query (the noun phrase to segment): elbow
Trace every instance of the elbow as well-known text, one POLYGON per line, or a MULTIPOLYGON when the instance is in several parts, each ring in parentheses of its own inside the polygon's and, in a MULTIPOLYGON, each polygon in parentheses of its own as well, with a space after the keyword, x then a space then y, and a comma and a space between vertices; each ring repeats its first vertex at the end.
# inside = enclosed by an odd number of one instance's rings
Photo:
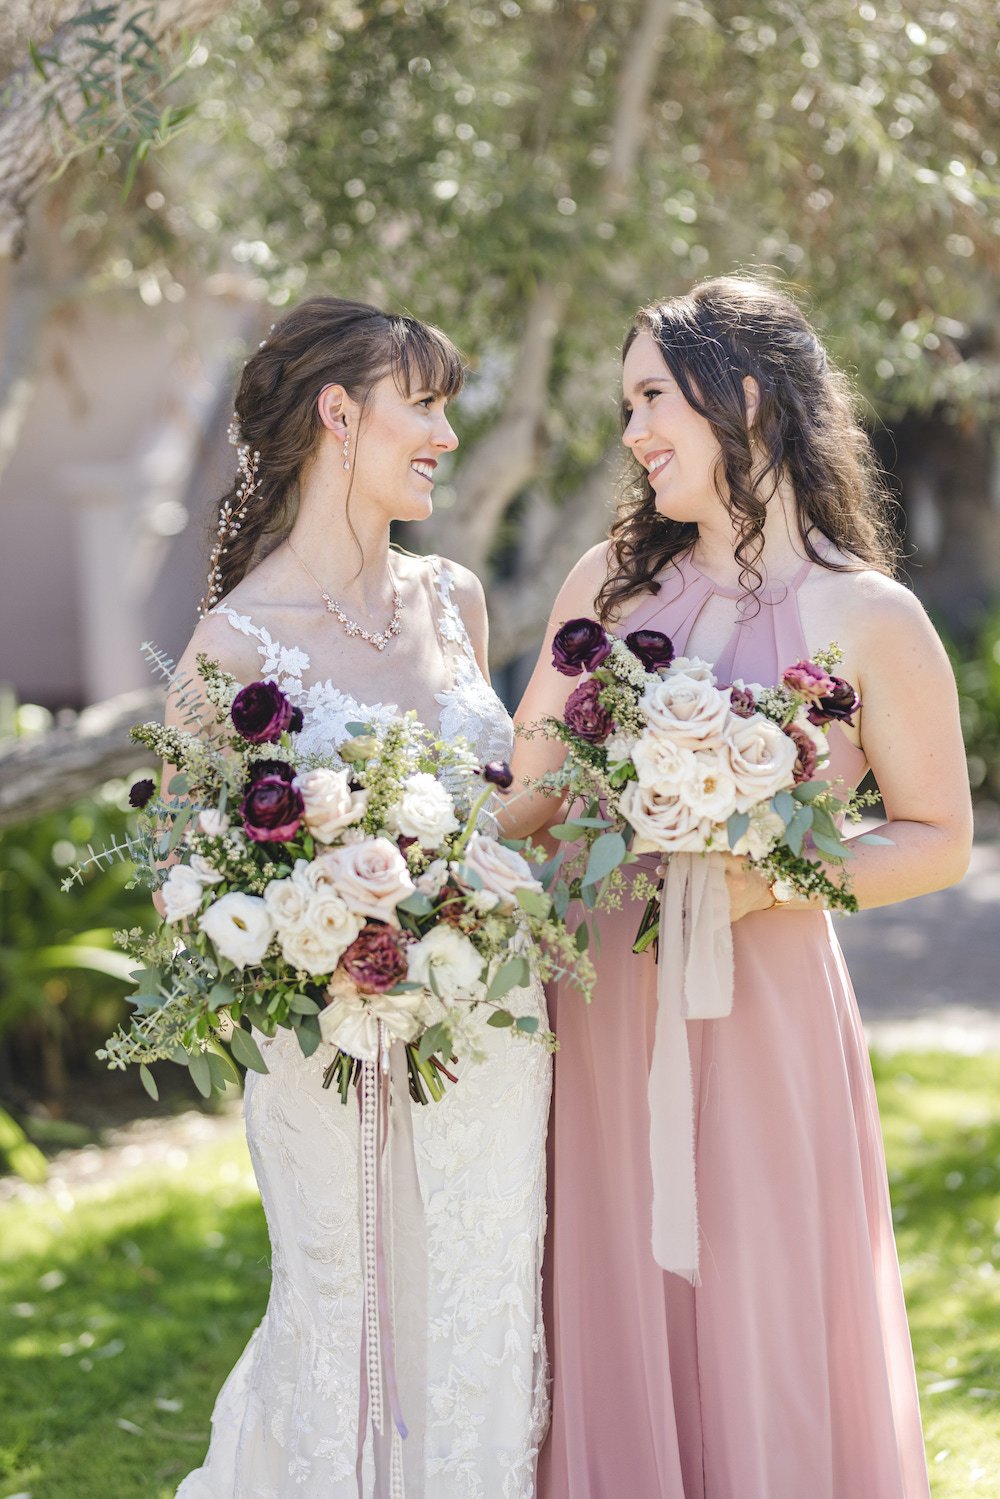
POLYGON ((947 830, 936 853, 935 864, 935 889, 944 889, 957 884, 963 879, 969 870, 973 843, 973 823, 971 808, 968 817, 962 819, 960 824, 947 830))

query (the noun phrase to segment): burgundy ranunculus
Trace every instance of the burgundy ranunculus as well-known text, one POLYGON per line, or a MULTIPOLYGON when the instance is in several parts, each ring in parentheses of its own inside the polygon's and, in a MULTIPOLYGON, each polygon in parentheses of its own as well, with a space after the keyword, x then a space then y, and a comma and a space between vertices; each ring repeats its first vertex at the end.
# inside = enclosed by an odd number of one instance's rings
POLYGON ((669 666, 675 654, 670 638, 660 631, 649 629, 640 629, 625 636, 625 643, 642 664, 648 672, 654 672, 661 668, 669 666))
POLYGON ((238 733, 250 743, 274 743, 290 728, 294 712, 291 702, 274 682, 260 681, 245 686, 235 697, 230 710, 232 721, 238 733))
POLYGON ((508 762, 488 762, 483 766, 481 771, 482 779, 503 791, 509 789, 513 782, 513 774, 508 762))
POLYGON ((737 716, 744 718, 750 718, 757 710, 756 698, 748 688, 733 686, 730 689, 730 701, 731 711, 737 716))
POLYGON ((602 625, 596 620, 589 618, 577 618, 564 623, 556 633, 552 643, 552 658, 555 669, 566 676, 579 676, 585 671, 593 671, 607 659, 611 652, 612 643, 602 625))
POLYGON ((801 728, 792 724, 785 727, 784 732, 795 744, 797 751, 797 757, 793 771, 793 778, 796 785, 813 779, 816 771, 818 758, 816 746, 810 736, 801 728))
POLYGON ((833 680, 825 670, 812 661, 800 660, 783 672, 782 683, 792 691, 801 694, 816 703, 832 690, 833 680))
POLYGON ((292 708, 292 713, 289 725, 289 733, 300 733, 304 725, 304 715, 301 707, 296 706, 292 708))
POLYGON ((407 960, 397 935, 385 923, 371 922, 363 929, 343 954, 341 965, 361 991, 386 992, 407 975, 407 960))
POLYGON ((153 779, 142 779, 133 784, 130 789, 128 797, 130 806, 137 809, 145 807, 155 793, 155 785, 153 779))
POLYGON ((811 706, 808 711, 809 722, 819 726, 831 721, 835 721, 853 725, 853 716, 861 706, 861 700, 854 686, 843 678, 831 677, 832 691, 811 706))
POLYGON ((250 783, 240 808, 246 833, 253 840, 259 842, 283 842, 291 838, 299 828, 304 810, 303 798, 295 785, 276 775, 266 775, 250 783))
POLYGON ((570 729, 580 737, 592 743, 600 743, 614 730, 614 722, 599 700, 601 685, 596 679, 590 678, 575 689, 568 697, 563 712, 563 719, 570 729))
POLYGON ((266 776, 277 777, 289 782, 295 778, 296 770, 294 766, 286 761, 274 759, 260 759, 252 762, 247 769, 248 786, 254 782, 266 776))

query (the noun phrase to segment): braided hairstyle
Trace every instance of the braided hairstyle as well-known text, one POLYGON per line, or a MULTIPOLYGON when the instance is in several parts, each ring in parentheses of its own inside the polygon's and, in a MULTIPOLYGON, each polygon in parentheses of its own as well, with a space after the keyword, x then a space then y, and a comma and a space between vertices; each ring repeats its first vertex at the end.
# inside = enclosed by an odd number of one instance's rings
MULTIPOLYGON (((760 564, 767 504, 779 479, 787 477, 793 489, 800 537, 808 558, 832 571, 848 571, 860 563, 891 575, 898 557, 898 541, 890 517, 890 501, 872 446, 857 417, 852 392, 844 375, 832 367, 814 330, 791 297, 762 279, 727 275, 701 282, 688 294, 641 308, 624 342, 623 358, 639 333, 650 333, 687 403, 709 422, 722 451, 714 483, 738 533, 734 553, 748 599, 763 580, 760 564), (813 527, 858 563, 840 563, 818 552, 810 538, 813 527), (752 429, 748 426, 743 379, 754 378, 761 394, 752 429)), ((673 559, 688 550, 698 535, 696 523, 675 521, 659 514, 646 469, 631 455, 610 537, 612 566, 596 600, 602 621, 619 615, 624 603, 640 593, 659 590, 657 576, 673 559)), ((629 416, 622 406, 623 431, 629 416)))
POLYGON ((301 471, 314 451, 323 427, 316 403, 325 385, 340 384, 363 410, 374 386, 390 373, 403 394, 420 387, 450 398, 461 389, 465 372, 461 355, 444 333, 409 316, 387 314, 373 305, 327 296, 307 298, 275 324, 267 338, 245 365, 235 399, 235 419, 230 436, 239 445, 240 468, 231 488, 222 496, 218 539, 211 566, 206 607, 211 607, 243 578, 257 559, 280 542, 292 527, 301 471))

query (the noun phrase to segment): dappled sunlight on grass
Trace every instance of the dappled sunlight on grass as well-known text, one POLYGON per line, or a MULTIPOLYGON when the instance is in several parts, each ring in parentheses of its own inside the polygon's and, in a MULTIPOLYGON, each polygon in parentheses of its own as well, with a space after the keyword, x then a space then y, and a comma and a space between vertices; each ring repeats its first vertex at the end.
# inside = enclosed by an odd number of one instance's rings
MULTIPOLYGON (((264 1310, 269 1282, 267 1235, 244 1144, 233 1138, 189 1150, 174 1165, 76 1189, 76 1200, 48 1193, 0 1207, 0 1343, 8 1355, 0 1365, 0 1498, 29 1492, 33 1499, 170 1499, 179 1481, 203 1456, 214 1397, 264 1310)), ((1000 1058, 921 1055, 875 1060, 935 1499, 993 1499, 1000 1482, 1000 1058)))

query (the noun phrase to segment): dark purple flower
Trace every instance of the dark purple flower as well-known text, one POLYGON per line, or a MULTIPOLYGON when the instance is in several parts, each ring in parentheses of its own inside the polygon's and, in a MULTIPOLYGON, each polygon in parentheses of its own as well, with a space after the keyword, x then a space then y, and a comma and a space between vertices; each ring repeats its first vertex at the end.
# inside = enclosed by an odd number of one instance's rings
POLYGON ((814 662, 801 659, 782 673, 782 683, 791 690, 817 702, 831 691, 833 682, 829 674, 814 662))
POLYGON ((289 725, 289 733, 297 733, 302 731, 304 720, 303 710, 296 705, 292 710, 292 714, 289 725))
POLYGON ((252 840, 260 842, 283 842, 291 838, 300 826, 303 812, 303 798, 295 785, 277 775, 266 775, 250 783, 240 809, 246 833, 252 840))
POLYGON ((566 676, 579 676, 585 671, 593 671, 607 659, 611 652, 612 643, 603 627, 598 621, 588 618, 577 618, 564 623, 557 632, 552 643, 552 656, 555 669, 566 676))
POLYGON ((811 723, 820 726, 831 721, 837 721, 852 725, 855 712, 861 707, 861 700, 854 686, 843 678, 831 677, 832 690, 809 708, 807 717, 811 723))
POLYGON ((513 774, 508 762, 489 762, 482 767, 481 773, 483 780, 495 786, 500 790, 507 790, 513 784, 513 774))
POLYGON ((260 759, 252 762, 247 769, 248 786, 254 782, 266 776, 275 776, 290 782, 295 778, 296 772, 295 767, 286 761, 274 759, 260 759))
POLYGON ((155 782, 151 779, 143 779, 134 783, 130 789, 128 797, 130 806, 137 809, 145 807, 155 794, 155 782))
POLYGON ((660 631, 649 629, 640 629, 625 636, 625 643, 642 664, 648 672, 654 672, 661 668, 669 666, 675 655, 671 639, 660 631))
POLYGON ((232 702, 231 719, 238 733, 247 741, 255 744, 276 742, 290 727, 294 712, 291 702, 274 682, 258 681, 243 687, 232 702))
POLYGON ((340 964, 359 988, 371 992, 385 992, 405 977, 408 971, 406 957, 398 937, 391 928, 382 923, 370 922, 359 934, 343 955, 340 964))
POLYGON ((564 707, 563 718, 568 727, 581 738, 592 743, 600 743, 614 730, 614 722, 599 700, 601 685, 596 679, 590 678, 575 689, 569 696, 564 707))
POLYGON ((739 687, 734 685, 730 688, 731 710, 735 715, 744 718, 750 718, 756 711, 757 707, 755 695, 747 687, 739 687))
POLYGON ((793 771, 793 778, 796 785, 813 779, 817 768, 818 755, 816 746, 809 734, 794 724, 785 727, 784 732, 795 744, 797 751, 797 757, 793 771))

